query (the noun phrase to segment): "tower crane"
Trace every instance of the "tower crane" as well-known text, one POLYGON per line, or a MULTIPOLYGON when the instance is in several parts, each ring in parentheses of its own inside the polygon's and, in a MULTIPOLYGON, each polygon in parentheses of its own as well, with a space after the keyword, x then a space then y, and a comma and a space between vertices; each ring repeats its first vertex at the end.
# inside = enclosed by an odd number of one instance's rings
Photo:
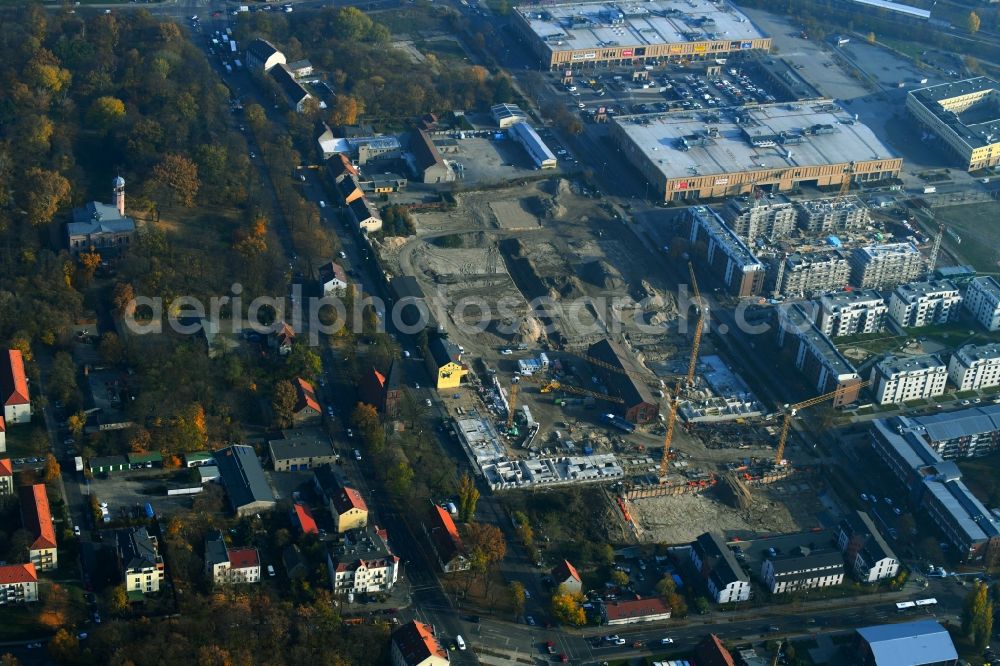
POLYGON ((848 386, 840 387, 829 393, 806 400, 792 405, 786 405, 784 417, 776 451, 775 462, 780 465, 784 455, 784 451, 790 429, 792 419, 796 414, 799 411, 836 398, 843 395, 846 391, 854 388, 856 386, 859 390, 870 384, 870 381, 864 381, 860 383, 848 386))
POLYGON ((938 226, 938 232, 935 236, 929 260, 929 269, 932 273, 936 269, 945 230, 944 225, 939 223, 938 226))
MULTIPOLYGON (((670 453, 673 434, 675 428, 681 388, 681 380, 678 380, 671 396, 670 408, 668 413, 666 429, 659 471, 659 477, 662 481, 666 475, 668 463, 671 457, 670 453)), ((692 342, 692 346, 686 378, 686 386, 693 382, 702 333, 704 328, 704 308, 698 305, 698 317, 692 342)), ((693 264, 689 262, 688 267, 691 280, 693 294, 696 301, 700 302, 701 298, 694 270, 693 264)))
POLYGON ((562 384, 558 381, 552 380, 540 387, 539 393, 548 393, 554 391, 562 391, 575 394, 616 403, 620 404, 624 404, 623 400, 614 396, 592 391, 569 385, 562 384))

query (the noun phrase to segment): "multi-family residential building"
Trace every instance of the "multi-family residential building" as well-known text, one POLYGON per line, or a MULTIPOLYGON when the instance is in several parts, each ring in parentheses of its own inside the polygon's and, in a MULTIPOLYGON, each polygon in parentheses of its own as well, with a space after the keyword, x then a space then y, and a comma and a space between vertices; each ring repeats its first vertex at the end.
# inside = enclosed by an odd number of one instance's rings
POLYGON ((370 525, 344 534, 342 542, 327 552, 327 564, 334 594, 339 595, 388 592, 398 580, 399 566, 399 558, 392 553, 389 546, 387 532, 375 526, 370 525))
POLYGON ((23 525, 30 535, 32 540, 29 546, 29 560, 40 571, 56 570, 58 563, 57 543, 45 484, 35 484, 20 487, 21 512, 23 525))
POLYGON ((471 569, 471 562, 453 519, 446 509, 437 504, 433 504, 423 525, 424 532, 442 570, 447 573, 471 569))
POLYGON ((779 294, 788 297, 800 297, 812 294, 843 290, 850 282, 851 269, 847 253, 841 249, 808 253, 792 253, 779 260, 774 270, 775 287, 779 294))
POLYGON ((268 446, 273 467, 277 471, 305 471, 321 465, 335 464, 338 456, 330 440, 329 436, 323 429, 315 427, 282 430, 282 439, 268 440, 268 446))
POLYGON ((947 412, 942 412, 912 417, 904 416, 897 417, 898 426, 910 431, 944 459, 949 459, 984 456, 996 452, 1000 447, 1000 405, 991 404, 947 412))
POLYGON ((752 244, 759 238, 774 239, 789 236, 795 229, 797 212, 793 203, 783 202, 764 202, 748 199, 730 199, 719 211, 722 218, 730 229, 745 242, 752 244))
POLYGON ((369 511, 366 503, 360 492, 354 488, 347 485, 338 476, 331 465, 323 465, 314 469, 314 485, 326 504, 334 520, 336 531, 342 533, 364 527, 368 524, 369 511))
POLYGON ((217 585, 229 584, 258 583, 261 578, 261 569, 258 551, 254 548, 244 548, 230 549, 227 545, 221 531, 210 532, 206 538, 205 547, 205 567, 206 575, 217 585))
POLYGON ((948 366, 948 376, 950 381, 961 391, 980 389, 1000 385, 1000 342, 982 345, 968 344, 955 351, 950 358, 948 366))
POLYGON ((780 594, 805 589, 833 586, 843 583, 845 570, 843 557, 839 551, 821 551, 815 552, 803 546, 786 555, 765 559, 761 568, 761 576, 767 589, 773 594, 780 594))
POLYGON ((38 581, 36 568, 33 563, 29 563, 0 566, 0 606, 12 604, 33 602, 38 600, 38 581))
POLYGON ((818 328, 828 337, 836 337, 881 332, 884 328, 888 308, 879 293, 872 289, 849 290, 823 295, 819 301, 818 328))
POLYGON ((807 234, 814 236, 833 232, 862 229, 869 224, 870 216, 868 207, 858 198, 854 196, 802 201, 795 203, 798 210, 798 226, 807 234))
POLYGON ((921 417, 922 424, 916 424, 914 419, 897 418, 879 419, 872 422, 872 448, 897 479, 908 488, 911 503, 935 524, 962 561, 981 561, 990 548, 1000 547, 1000 524, 990 511, 974 496, 962 480, 960 471, 954 462, 944 460, 941 454, 932 449, 928 439, 956 435, 959 441, 967 438, 951 427, 963 422, 927 421, 928 417, 921 417), (939 429, 948 432, 935 435, 931 431, 939 429))
MULTIPOLYGON (((13 468, 11 459, 7 458, 0 458, 0 496, 14 495, 13 468)), ((2 429, 2 424, 0 424, 0 429, 2 429)))
POLYGON ((446 666, 449 662, 449 653, 435 634, 433 626, 412 620, 394 630, 391 635, 391 658, 392 666, 446 666))
POLYGON ((163 559, 159 552, 157 539, 148 533, 145 527, 122 530, 117 533, 117 546, 119 562, 124 576, 126 591, 147 594, 159 591, 164 578, 165 570, 163 559))
POLYGON ((912 357, 898 357, 890 355, 881 360, 873 366, 870 378, 871 387, 879 404, 902 403, 911 400, 936 396, 944 393, 948 375, 946 366, 936 355, 928 355, 912 357))
POLYGON ((880 533, 867 513, 860 511, 849 513, 839 524, 837 535, 838 546, 845 557, 848 566, 853 572, 855 577, 862 582, 874 582, 895 577, 899 571, 900 563, 894 553, 880 533))
POLYGON ((1000 330, 1000 282, 994 276, 986 276, 973 279, 968 286, 964 300, 965 307, 975 319, 989 331, 995 331, 1000 330))
POLYGON ((32 412, 29 390, 21 351, 16 349, 9 349, 0 353, 0 398, 3 408, 3 421, 6 426, 31 422, 32 412))
POLYGON ((902 242, 867 246, 854 249, 851 254, 852 284, 862 288, 887 289, 903 283, 917 280, 925 272, 924 261, 918 249, 911 243, 902 242))
POLYGON ((958 317, 962 296, 957 286, 949 280, 935 280, 902 284, 896 287, 890 298, 889 312, 892 318, 898 325, 905 328, 944 324, 954 320, 958 317))
POLYGON ((829 337, 825 335, 816 327, 811 318, 799 304, 793 303, 778 307, 778 343, 781 348, 791 350, 794 355, 794 366, 814 383, 817 393, 822 394, 835 391, 840 391, 831 403, 835 407, 850 404, 858 398, 862 381, 856 370, 831 341, 829 337))
POLYGON ((716 211, 702 206, 688 208, 690 219, 690 231, 689 240, 693 246, 700 243, 705 245, 705 259, 710 271, 721 281, 732 295, 739 297, 759 295, 763 287, 766 267, 754 255, 752 251, 739 236, 730 229, 716 211))
POLYGON ((713 532, 706 532, 698 537, 691 545, 690 558, 695 569, 699 571, 706 582, 709 591, 715 603, 728 603, 745 601, 750 598, 751 588, 749 577, 738 563, 733 553, 719 535, 713 532))

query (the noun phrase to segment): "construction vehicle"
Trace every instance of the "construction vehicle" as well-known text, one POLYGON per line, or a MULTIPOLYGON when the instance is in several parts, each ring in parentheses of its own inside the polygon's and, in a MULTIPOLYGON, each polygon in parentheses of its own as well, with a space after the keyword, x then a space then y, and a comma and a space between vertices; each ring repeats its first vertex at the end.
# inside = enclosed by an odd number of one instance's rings
POLYGON ((829 393, 803 401, 793 405, 787 405, 784 407, 785 413, 781 431, 778 442, 775 459, 776 464, 781 465, 784 458, 784 452, 791 424, 792 419, 800 410, 823 403, 841 396, 848 390, 852 390, 856 385, 858 389, 863 388, 870 384, 870 381, 864 381, 859 384, 841 387, 829 393))
MULTIPOLYGON (((671 396, 670 408, 668 413, 667 422, 659 470, 659 477, 662 483, 666 476, 669 461, 672 457, 672 451, 671 447, 673 434, 676 423, 682 381, 678 380, 671 396)), ((702 333, 704 329, 704 308, 698 306, 698 320, 695 327, 686 381, 688 386, 693 382, 702 333)), ((692 263, 689 262, 688 267, 695 301, 701 301, 700 292, 692 263)))
POLYGON ((616 403, 620 404, 624 404, 623 400, 619 398, 601 393, 563 384, 556 380, 552 380, 543 385, 539 389, 541 393, 547 393, 555 391, 562 391, 575 394, 616 403))

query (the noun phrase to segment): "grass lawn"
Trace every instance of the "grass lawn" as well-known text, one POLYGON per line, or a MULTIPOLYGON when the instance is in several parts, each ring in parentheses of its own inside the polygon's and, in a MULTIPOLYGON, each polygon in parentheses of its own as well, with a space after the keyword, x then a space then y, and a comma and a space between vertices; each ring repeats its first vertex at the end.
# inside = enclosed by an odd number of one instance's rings
POLYGON ((394 36, 399 35, 413 35, 421 33, 440 32, 451 32, 441 14, 432 7, 412 6, 393 11, 381 12, 374 17, 376 21, 386 26, 394 36))
POLYGON ((963 475, 963 479, 973 493, 982 501, 988 505, 993 504, 993 500, 997 497, 1000 486, 996 471, 1000 463, 1000 454, 994 454, 983 457, 970 459, 963 459, 956 461, 963 475))
POLYGON ((11 641, 24 640, 41 637, 51 633, 39 625, 37 615, 40 605, 36 603, 0 607, 0 641, 11 641))
POLYGON ((13 458, 36 457, 38 454, 32 451, 30 443, 33 431, 45 429, 42 415, 38 415, 33 418, 32 423, 28 424, 11 425, 7 428, 5 442, 6 440, 6 453, 2 456, 13 458))
POLYGON ((944 235, 944 244, 961 256, 979 272, 997 272, 1000 261, 1000 245, 996 244, 995 221, 1000 218, 1000 202, 991 201, 966 205, 942 207, 935 210, 935 219, 958 233, 963 240, 957 244, 949 234, 944 235))

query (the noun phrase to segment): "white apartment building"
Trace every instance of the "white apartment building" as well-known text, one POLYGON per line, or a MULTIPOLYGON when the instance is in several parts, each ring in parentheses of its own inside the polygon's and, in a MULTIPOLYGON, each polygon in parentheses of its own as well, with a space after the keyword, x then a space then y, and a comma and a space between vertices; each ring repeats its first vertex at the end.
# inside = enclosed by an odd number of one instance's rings
POLYGON ((868 514, 861 510, 850 514, 840 522, 837 534, 838 547, 843 552, 848 565, 858 580, 869 583, 895 577, 899 571, 900 563, 892 550, 882 536, 868 514))
POLYGON ((38 581, 36 568, 33 563, 29 563, 0 566, 0 606, 16 603, 23 603, 34 602, 38 600, 38 581))
POLYGON ((399 557, 394 555, 389 548, 386 530, 370 525, 344 534, 342 543, 333 551, 328 551, 327 564, 334 594, 341 595, 385 592, 391 589, 398 580, 399 568, 399 557))
POLYGON ((118 553, 124 576, 127 592, 137 591, 146 594, 159 591, 164 578, 164 561, 159 553, 157 539, 149 534, 145 527, 123 530, 118 533, 118 553))
POLYGON ((879 404, 894 404, 920 398, 924 398, 943 394, 948 376, 947 367, 936 355, 929 355, 914 357, 896 357, 890 355, 873 366, 870 378, 870 384, 879 404))
POLYGON ((948 280, 937 280, 902 284, 896 288, 890 297, 889 314, 900 327, 920 327, 947 323, 957 318, 962 298, 960 291, 954 283, 948 280))
POLYGON ((974 278, 970 283, 965 295, 965 307, 980 324, 990 331, 1000 330, 1000 283, 992 276, 974 278))
POLYGON ((254 548, 229 549, 220 530, 208 535, 205 544, 205 567, 206 575, 217 585, 230 584, 259 583, 261 578, 261 569, 258 551, 254 548))
POLYGON ((818 328, 828 337, 836 337, 879 332, 883 329, 888 308, 879 293, 872 289, 861 289, 850 291, 843 291, 822 296, 819 300, 818 328))
POLYGON ((1000 385, 1000 343, 992 343, 978 346, 973 344, 966 345, 958 349, 952 356, 948 365, 948 378, 961 391, 991 387, 1000 385))
POLYGON ((692 544, 689 553, 692 564, 705 580, 710 593, 715 603, 727 603, 747 601, 750 597, 751 587, 749 576, 744 572, 726 543, 717 533, 707 532, 698 537, 692 544))
POLYGON ((761 577, 771 593, 778 594, 800 590, 838 585, 843 582, 845 570, 843 557, 839 551, 829 551, 814 553, 803 547, 798 549, 789 555, 764 560, 761 570, 761 577))

